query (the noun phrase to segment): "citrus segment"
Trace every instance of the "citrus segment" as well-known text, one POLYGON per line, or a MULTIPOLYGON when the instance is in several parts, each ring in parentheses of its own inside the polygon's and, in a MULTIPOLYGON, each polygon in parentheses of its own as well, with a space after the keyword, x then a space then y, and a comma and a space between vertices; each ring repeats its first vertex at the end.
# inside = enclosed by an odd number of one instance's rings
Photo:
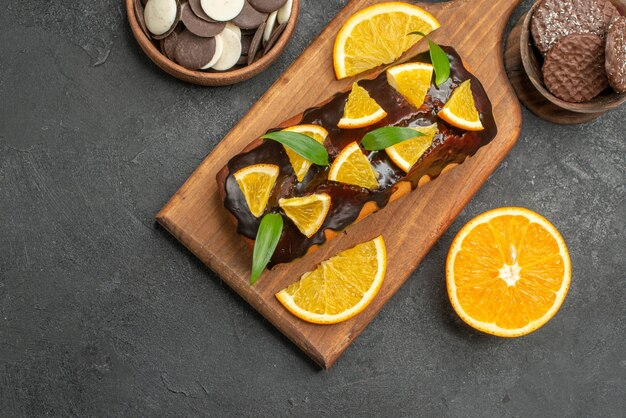
POLYGON ((335 72, 338 79, 345 78, 394 61, 423 37, 417 35, 409 35, 409 33, 417 31, 427 34, 440 26, 438 21, 428 12, 416 6, 400 2, 387 2, 368 7, 354 14, 348 19, 340 30, 335 41, 333 56, 335 72))
POLYGON ((413 166, 432 144, 434 136, 437 132, 437 124, 423 127, 415 127, 415 129, 423 134, 422 136, 418 136, 401 142, 385 149, 386 152, 395 164, 403 170, 408 173, 413 166))
POLYGON ((344 321, 354 316, 367 307, 377 294, 384 279, 386 268, 386 252, 384 239, 380 236, 372 240, 358 245, 342 252, 320 264, 316 269, 301 276, 300 280, 276 294, 279 301, 294 315, 308 322, 323 324, 331 324, 344 321))
POLYGON ((378 186, 377 174, 367 158, 363 153, 356 142, 352 142, 347 147, 343 149, 333 162, 330 168, 328 178, 329 180, 354 185, 371 189, 376 189, 378 186))
POLYGON ((286 198, 279 199, 279 205, 285 213, 294 223, 299 230, 305 235, 310 238, 317 232, 322 225, 329 211, 331 202, 331 197, 325 193, 315 194, 302 197, 286 198))
POLYGON ((417 108, 421 107, 429 90, 431 83, 433 71, 433 65, 426 63, 408 63, 395 66, 388 69, 386 73, 389 85, 399 92, 403 97, 417 108))
POLYGON ((279 173, 279 167, 272 164, 256 164, 241 169, 233 174, 242 192, 251 212, 255 217, 259 217, 263 214, 273 188, 279 173))
POLYGON ((568 291, 571 278, 571 263, 565 242, 555 227, 544 218, 528 209, 518 208, 499 208, 480 215, 464 226, 454 240, 449 253, 446 266, 448 292, 452 305, 463 321, 481 331, 502 337, 514 337, 527 334, 544 325, 559 309, 568 291))
MULTIPOLYGON (((293 151, 288 147, 284 146, 285 150, 298 181, 302 181, 308 172, 312 164, 313 163, 293 151)), ((310 125, 299 125, 283 129, 283 131, 287 131, 299 133, 306 135, 314 139, 318 142, 323 144, 328 135, 327 130, 318 125, 310 125)))
POLYGON ((343 129, 350 129, 359 128, 371 125, 383 119, 387 114, 369 94, 365 89, 361 87, 355 82, 349 95, 344 109, 344 113, 337 126, 343 129))
POLYGON ((440 117, 451 125, 470 131, 479 131, 484 129, 480 119, 478 111, 475 104, 471 88, 471 84, 470 80, 466 80, 459 85, 454 91, 438 115, 440 117))

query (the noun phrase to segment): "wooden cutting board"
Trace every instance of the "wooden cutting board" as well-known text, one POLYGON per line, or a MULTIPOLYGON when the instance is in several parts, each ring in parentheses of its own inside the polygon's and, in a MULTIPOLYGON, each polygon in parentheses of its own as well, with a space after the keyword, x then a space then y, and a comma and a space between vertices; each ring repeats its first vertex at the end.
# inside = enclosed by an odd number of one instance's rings
MULTIPOLYGON (((348 17, 364 7, 381 2, 374 0, 351 0, 292 65, 260 99, 202 163, 156 217, 159 222, 258 311, 322 367, 329 368, 374 317, 416 268, 425 255, 496 168, 512 147, 519 135, 521 123, 520 106, 505 74, 502 58, 502 35, 509 16, 520 0, 457 0, 448 3, 419 4, 437 18, 442 25, 432 37, 439 43, 455 47, 467 65, 482 82, 492 102, 499 134, 493 141, 460 166, 350 227, 342 234, 319 249, 299 260, 265 273, 253 287, 249 285, 249 269, 252 255, 239 238, 220 201, 215 178, 218 171, 250 142, 284 120, 349 87, 351 80, 336 81, 332 64, 332 48, 336 34, 348 17), (279 304, 274 294, 293 282, 320 262, 341 251, 381 234, 387 243, 388 263, 386 278, 378 295, 366 309, 354 318, 336 325, 317 325, 307 323, 293 316, 279 304)), ((420 42, 408 55, 424 49, 424 42, 420 42)))

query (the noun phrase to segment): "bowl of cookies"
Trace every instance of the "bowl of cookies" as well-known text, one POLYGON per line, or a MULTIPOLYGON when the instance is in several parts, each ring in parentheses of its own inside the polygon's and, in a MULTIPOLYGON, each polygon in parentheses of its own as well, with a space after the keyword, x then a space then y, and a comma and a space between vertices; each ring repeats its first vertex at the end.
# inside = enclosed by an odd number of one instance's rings
POLYGON ((617 107, 626 101, 626 0, 540 0, 534 4, 524 19, 521 28, 520 47, 521 59, 525 72, 532 84, 543 97, 558 107, 573 112, 598 114, 617 107))
POLYGON ((169 74, 184 81, 205 86, 218 86, 238 83, 259 74, 278 58, 285 48, 295 29, 299 8, 299 0, 126 0, 127 15, 134 36, 142 49, 155 64, 169 74))

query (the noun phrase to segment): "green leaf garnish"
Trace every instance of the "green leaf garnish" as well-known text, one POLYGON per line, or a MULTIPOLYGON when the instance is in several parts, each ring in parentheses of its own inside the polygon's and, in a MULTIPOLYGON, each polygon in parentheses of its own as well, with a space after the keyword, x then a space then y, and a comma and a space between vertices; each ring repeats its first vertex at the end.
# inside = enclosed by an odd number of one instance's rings
POLYGON ((250 284, 253 285, 261 275, 271 258, 275 250, 283 230, 283 219, 281 215, 277 213, 269 213, 264 216, 261 221, 259 226, 254 245, 250 284))
POLYGON ((427 39, 429 44, 429 50, 431 61, 433 65, 435 74, 435 82, 438 87, 445 82, 450 76, 450 63, 447 55, 439 45, 432 41, 423 33, 419 31, 409 33, 409 35, 419 35, 427 39))
POLYGON ((403 141, 424 135, 423 133, 411 128, 389 126, 385 127, 379 128, 369 132, 364 136, 361 143, 365 149, 373 151, 376 150, 381 150, 387 148, 403 141))
POLYGON ((315 164, 322 166, 326 166, 329 165, 329 160, 328 153, 322 144, 321 144, 314 139, 306 135, 296 132, 280 131, 264 134, 261 138, 274 140, 284 145, 292 150, 299 155, 315 164))
POLYGON ((431 61, 433 65, 435 74, 435 81, 437 86, 439 86, 445 82, 450 76, 450 63, 447 55, 440 46, 435 43, 429 39, 429 46, 431 61))

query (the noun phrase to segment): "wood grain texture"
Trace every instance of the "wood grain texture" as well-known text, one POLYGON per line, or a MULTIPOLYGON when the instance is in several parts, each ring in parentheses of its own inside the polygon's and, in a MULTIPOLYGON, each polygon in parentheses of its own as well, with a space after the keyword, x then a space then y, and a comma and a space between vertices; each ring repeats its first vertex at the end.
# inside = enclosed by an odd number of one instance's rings
MULTIPOLYGON (((438 43, 455 46, 467 65, 482 82, 494 107, 494 114, 499 133, 492 142, 463 164, 347 229, 342 235, 295 262, 281 265, 263 275, 254 287, 249 286, 249 270, 251 254, 236 233, 220 200, 215 175, 227 162, 253 140, 271 128, 349 86, 354 79, 335 80, 332 63, 332 47, 337 31, 351 14, 380 0, 352 0, 335 18, 292 65, 260 99, 202 163, 170 201, 156 216, 159 222, 248 302, 322 367, 329 368, 375 316, 415 269, 428 251, 499 164, 514 144, 519 134, 521 123, 520 106, 504 72, 501 47, 503 31, 509 16, 520 0, 457 0, 453 2, 434 4, 420 4, 437 18, 443 26, 432 36, 438 43), (334 325, 315 325, 304 322, 293 316, 278 303, 274 294, 298 279, 302 274, 338 252, 381 234, 386 242, 389 261, 386 278, 378 295, 364 311, 348 321, 334 325)), ((406 55, 413 55, 425 47, 422 42, 406 55)))

